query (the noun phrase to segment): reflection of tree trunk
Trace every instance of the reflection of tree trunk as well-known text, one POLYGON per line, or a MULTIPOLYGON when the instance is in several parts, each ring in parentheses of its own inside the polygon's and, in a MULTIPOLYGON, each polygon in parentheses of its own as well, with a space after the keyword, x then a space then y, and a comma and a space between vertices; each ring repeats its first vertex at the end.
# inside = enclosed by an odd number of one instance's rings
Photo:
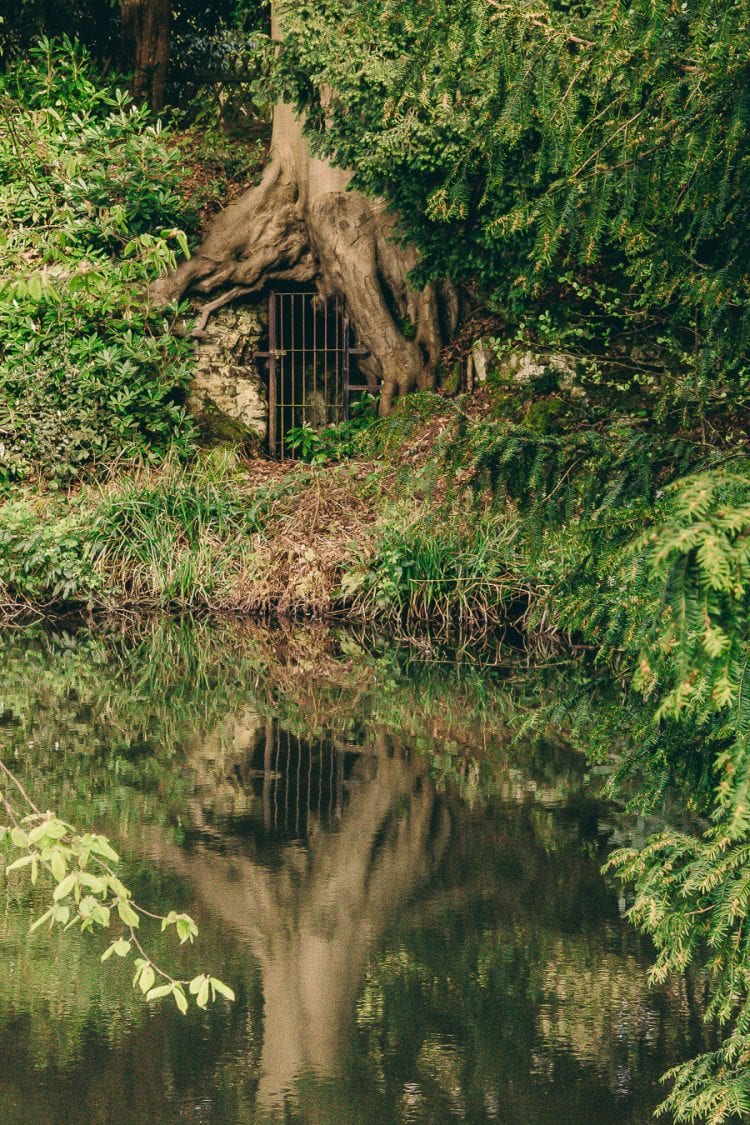
POLYGON ((164 108, 166 83, 170 46, 170 0, 120 0, 121 32, 125 57, 133 72, 131 92, 137 102, 146 102, 156 112, 164 108))
POLYGON ((448 813, 438 803, 421 759, 411 760, 382 746, 378 754, 363 754, 350 784, 350 796, 336 833, 315 829, 306 848, 294 843, 285 848, 281 869, 269 870, 247 857, 224 857, 208 853, 187 855, 177 849, 169 856, 192 881, 213 912, 248 937, 262 970, 265 1016, 258 1106, 260 1113, 277 1110, 299 1076, 309 1073, 330 1077, 337 1072, 354 1031, 355 1009, 367 962, 387 924, 431 874, 448 841, 448 813))

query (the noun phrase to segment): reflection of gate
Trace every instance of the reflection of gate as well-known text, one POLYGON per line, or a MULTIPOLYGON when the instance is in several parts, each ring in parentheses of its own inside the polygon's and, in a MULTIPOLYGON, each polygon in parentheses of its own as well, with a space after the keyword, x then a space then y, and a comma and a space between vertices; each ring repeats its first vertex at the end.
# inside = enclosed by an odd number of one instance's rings
POLYGON ((288 430, 307 424, 316 429, 348 419, 351 392, 369 390, 361 381, 352 384, 352 357, 365 353, 354 346, 350 325, 341 297, 326 299, 313 292, 273 292, 269 299, 269 351, 255 353, 268 361, 269 449, 271 456, 282 458, 294 456, 287 443, 288 430))

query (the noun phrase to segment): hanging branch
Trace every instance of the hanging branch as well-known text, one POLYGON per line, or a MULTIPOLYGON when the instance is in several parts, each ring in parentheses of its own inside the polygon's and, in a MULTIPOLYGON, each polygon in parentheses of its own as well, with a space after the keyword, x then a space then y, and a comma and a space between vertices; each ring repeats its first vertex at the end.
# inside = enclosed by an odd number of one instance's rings
POLYGON ((51 902, 47 910, 31 924, 30 933, 46 923, 50 931, 57 925, 67 930, 78 925, 83 933, 121 929, 100 958, 103 963, 114 955, 124 959, 135 953, 133 983, 149 1001, 172 996, 181 1014, 188 1012, 189 996, 203 1009, 219 995, 231 1001, 235 999, 234 991, 220 980, 204 972, 189 980, 175 977, 150 957, 139 937, 141 919, 159 923, 162 932, 173 926, 180 944, 193 943, 199 928, 188 914, 171 911, 167 915, 155 914, 137 904, 115 871, 121 859, 105 835, 81 833, 51 812, 42 812, 19 780, 0 759, 0 844, 12 853, 22 853, 5 867, 6 873, 28 871, 32 885, 36 885, 41 872, 50 877, 53 884, 51 902))

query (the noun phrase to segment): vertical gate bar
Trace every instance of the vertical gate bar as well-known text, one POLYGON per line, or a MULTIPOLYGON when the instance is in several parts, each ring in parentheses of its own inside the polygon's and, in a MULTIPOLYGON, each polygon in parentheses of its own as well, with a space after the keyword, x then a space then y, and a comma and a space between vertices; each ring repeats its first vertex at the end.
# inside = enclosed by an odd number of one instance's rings
MULTIPOLYGON (((305 401, 310 404, 310 411, 314 422, 316 417, 317 383, 317 366, 313 363, 310 374, 312 387, 309 396, 306 392, 305 401)), ((305 367, 305 371, 307 371, 307 364, 305 367)))
POLYGON ((336 811, 337 819, 341 820, 343 813, 344 774, 344 751, 338 748, 337 753, 337 796, 336 811))
POLYGON ((327 373, 329 368, 328 345, 328 316, 329 312, 328 303, 328 298, 327 296, 323 298, 323 315, 324 337, 323 358, 324 368, 327 373))
POLYGON ((295 834, 299 837, 301 793, 301 775, 302 753, 302 745, 301 740, 298 740, 297 753, 296 797, 295 834))
POLYGON ((308 832, 311 818, 312 807, 311 803, 312 797, 312 744, 308 744, 308 766, 307 789, 306 825, 308 832))
POLYGON ((349 394, 347 386, 348 382, 348 369, 346 341, 346 336, 348 329, 348 319, 343 298, 340 302, 339 314, 340 332, 341 362, 342 376, 341 411, 343 416, 345 412, 348 418, 348 402, 349 394))
POLYGON ((348 421, 350 416, 350 365, 349 342, 349 320, 347 316, 344 316, 342 321, 343 329, 343 415, 344 421, 348 421))
MULTIPOLYGON (((279 440, 280 450, 280 458, 284 459, 286 455, 286 447, 285 440, 287 427, 286 422, 289 374, 287 358, 283 354, 280 358, 280 371, 281 375, 280 384, 280 398, 282 406, 280 412, 280 436, 279 440)), ((284 294, 279 294, 279 313, 280 329, 279 333, 280 349, 283 353, 286 339, 285 328, 285 307, 284 294)))
POLYGON ((334 296, 331 301, 331 306, 328 310, 332 343, 330 361, 332 365, 332 386, 331 391, 333 411, 336 421, 340 421, 339 405, 338 355, 337 351, 338 337, 338 297, 334 296))
POLYGON ((343 392, 340 365, 341 356, 340 347, 341 317, 341 309, 339 297, 337 297, 334 310, 335 322, 334 322, 336 346, 335 355, 335 368, 337 408, 338 420, 341 422, 343 413, 343 392))
POLYGON ((291 768, 291 758, 292 738, 291 734, 287 731, 286 736, 287 749, 284 794, 284 830, 288 829, 289 796, 291 768))
MULTIPOLYGON (((301 374, 301 394, 300 400, 301 410, 301 419, 303 425, 307 420, 307 405, 306 382, 306 375, 304 361, 304 356, 303 358, 301 374)), ((294 311, 296 300, 298 295, 292 294, 291 298, 292 316, 292 347, 296 349, 296 337, 294 319, 294 311)), ((297 386, 297 378, 300 378, 300 372, 297 370, 295 378, 295 389, 297 386)), ((302 297, 299 295, 301 301, 302 297)))
POLYGON ((295 296, 287 293, 287 306, 289 313, 288 335, 283 339, 288 339, 287 354, 289 358, 289 391, 292 403, 290 421, 293 426, 297 420, 295 415, 297 402, 297 365, 295 351, 295 296))
POLYGON ((310 372, 310 376, 315 387, 315 294, 306 294, 302 299, 302 341, 305 347, 305 370, 310 372))
POLYGON ((313 364, 317 364, 317 331, 318 309, 318 303, 319 299, 317 295, 312 295, 310 302, 312 334, 312 360, 313 364))
POLYGON ((273 821, 274 830, 278 827, 278 808, 279 766, 280 742, 280 729, 277 725, 275 732, 274 745, 275 753, 274 786, 273 821))
POLYGON ((332 818, 334 803, 335 792, 334 769, 334 759, 335 751, 333 746, 331 746, 330 753, 330 764, 329 787, 329 805, 328 809, 329 823, 332 818))
MULTIPOLYGON (((308 367, 305 360, 304 349, 301 348, 300 355, 302 366, 303 392, 303 399, 307 407, 307 393, 306 388, 308 376, 308 367)), ((298 332, 302 335, 305 315, 305 302, 306 298, 304 294, 298 294, 299 305, 298 316, 298 332)))
POLYGON ((323 770, 324 766, 324 746, 321 744, 319 756, 318 796, 317 815, 319 823, 321 818, 323 770))
POLYGON ((277 416, 277 366, 275 353, 277 348, 276 331, 276 310, 275 295, 271 294, 269 298, 269 352, 268 365, 269 378, 268 401, 268 435, 269 455, 274 459, 277 454, 276 446, 277 416))

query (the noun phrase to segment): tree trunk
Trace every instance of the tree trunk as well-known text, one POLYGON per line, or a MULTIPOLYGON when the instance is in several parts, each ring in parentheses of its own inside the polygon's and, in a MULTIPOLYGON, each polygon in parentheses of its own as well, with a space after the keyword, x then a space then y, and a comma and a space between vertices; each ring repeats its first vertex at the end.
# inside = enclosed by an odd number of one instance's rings
MULTIPOLYGON (((352 175, 312 156, 302 132, 302 123, 289 106, 279 103, 274 112, 270 160, 260 183, 216 217, 195 255, 155 287, 155 299, 166 303, 190 292, 223 294, 228 298, 259 291, 273 283, 314 283, 323 295, 342 295, 359 345, 369 352, 359 365, 371 386, 381 386, 381 413, 388 413, 395 396, 434 386, 443 334, 454 331, 459 307, 453 287, 447 283, 414 290, 406 278, 418 261, 416 252, 393 241, 395 221, 384 202, 347 189, 352 175)), ((220 295, 211 305, 216 308, 225 299, 220 295)))
POLYGON ((170 0, 120 0, 121 28, 124 55, 133 70, 131 93, 137 102, 146 102, 154 111, 159 112, 164 108, 166 82, 170 48, 170 0))

